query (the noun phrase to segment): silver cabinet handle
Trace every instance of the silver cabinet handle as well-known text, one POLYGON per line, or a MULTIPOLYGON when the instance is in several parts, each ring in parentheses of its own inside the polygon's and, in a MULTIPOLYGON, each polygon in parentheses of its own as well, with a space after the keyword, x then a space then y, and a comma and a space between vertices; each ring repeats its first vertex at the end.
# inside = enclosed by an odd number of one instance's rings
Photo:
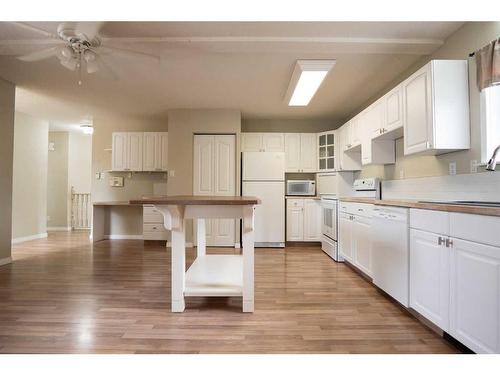
POLYGON ((446 247, 453 247, 453 240, 448 238, 447 240, 446 238, 446 247))
POLYGON ((445 239, 443 237, 439 236, 438 239, 438 245, 443 245, 445 243, 445 239))

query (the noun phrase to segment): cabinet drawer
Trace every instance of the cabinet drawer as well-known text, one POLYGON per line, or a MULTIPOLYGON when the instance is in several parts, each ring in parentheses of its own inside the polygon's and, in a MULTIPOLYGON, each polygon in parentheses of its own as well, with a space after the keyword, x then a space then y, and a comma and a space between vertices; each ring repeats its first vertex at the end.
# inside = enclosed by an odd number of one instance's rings
POLYGON ((155 206, 149 205, 144 205, 143 208, 143 213, 146 214, 158 214, 162 215, 159 210, 156 209, 155 206))
POLYGON ((410 209, 410 227, 412 228, 440 234, 445 235, 449 235, 449 214, 448 212, 420 209, 410 209))
POLYGON ((162 214, 143 214, 143 222, 146 223, 156 223, 163 224, 164 219, 162 214))
POLYGON ((450 213, 450 236, 453 237, 479 243, 500 247, 500 217, 492 216, 479 215, 459 213, 450 213))
POLYGON ((300 207, 304 207, 304 199, 287 199, 287 208, 300 207))
POLYGON ((371 217, 373 212, 373 206, 374 205, 365 203, 345 202, 341 202, 340 205, 340 212, 344 212, 356 215, 368 217, 371 217))
POLYGON ((152 224, 145 224, 147 223, 143 224, 143 231, 144 233, 149 232, 168 232, 162 223, 152 224))

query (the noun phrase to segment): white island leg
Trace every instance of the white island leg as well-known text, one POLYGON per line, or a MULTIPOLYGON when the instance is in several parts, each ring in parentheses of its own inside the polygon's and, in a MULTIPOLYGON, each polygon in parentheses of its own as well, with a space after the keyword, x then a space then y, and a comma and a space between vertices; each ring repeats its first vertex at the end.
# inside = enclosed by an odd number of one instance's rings
POLYGON ((248 206, 244 208, 244 213, 242 231, 243 255, 243 312, 254 312, 254 210, 253 206, 248 206))
POLYGON ((197 220, 197 257, 203 256, 206 255, 206 228, 205 219, 200 218, 198 219, 197 220))
POLYGON ((171 308, 172 312, 183 312, 185 309, 184 293, 185 285, 185 224, 184 215, 184 206, 170 206, 169 210, 172 217, 172 234, 171 279, 171 308))

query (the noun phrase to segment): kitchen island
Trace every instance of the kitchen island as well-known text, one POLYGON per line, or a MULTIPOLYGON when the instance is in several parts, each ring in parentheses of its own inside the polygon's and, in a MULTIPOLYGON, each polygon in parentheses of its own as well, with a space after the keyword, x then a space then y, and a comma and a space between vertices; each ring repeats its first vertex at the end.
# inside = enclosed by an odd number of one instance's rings
POLYGON ((210 297, 231 296, 242 296, 243 312, 254 312, 254 206, 260 204, 260 199, 253 197, 227 196, 151 196, 136 200, 131 200, 129 204, 152 205, 163 214, 165 228, 172 232, 171 293, 171 306, 172 312, 183 312, 185 308, 184 297, 189 296, 206 296, 210 297), (243 219, 242 232, 242 240, 243 248, 242 255, 206 255, 205 219, 218 218, 243 219), (192 219, 197 220, 197 257, 186 273, 185 266, 185 219, 192 219))

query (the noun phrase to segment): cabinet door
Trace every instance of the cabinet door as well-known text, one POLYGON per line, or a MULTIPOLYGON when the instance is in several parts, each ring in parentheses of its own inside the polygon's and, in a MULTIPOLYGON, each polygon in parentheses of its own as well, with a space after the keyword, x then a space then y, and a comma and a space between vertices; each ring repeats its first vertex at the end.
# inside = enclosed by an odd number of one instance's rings
MULTIPOLYGON (((351 128, 352 124, 351 121, 343 125, 343 140, 344 150, 348 150, 349 149, 353 146, 352 141, 352 132, 351 128)), ((357 118, 356 121, 358 121, 357 118)))
POLYGON ((294 207, 288 205, 287 210, 287 241, 304 241, 304 234, 303 230, 304 226, 304 208, 300 206, 294 207))
POLYGON ((214 136, 208 135, 196 135, 194 139, 194 159, 193 182, 193 191, 194 195, 214 195, 215 188, 214 187, 214 165, 215 167, 214 158, 214 136))
POLYGON ((284 139, 284 134, 282 133, 263 133, 263 147, 264 151, 269 152, 284 152, 285 150, 284 139))
POLYGON ((403 112, 404 134, 404 154, 407 155, 427 150, 432 147, 432 112, 431 71, 430 63, 402 83, 403 97, 403 112))
POLYGON ((319 202, 313 199, 304 199, 304 241, 321 241, 322 230, 322 216, 321 207, 319 202))
POLYGON ((439 327, 444 330, 448 330, 449 324, 449 270, 450 266, 449 249, 443 244, 439 244, 439 235, 414 229, 411 229, 410 234, 410 307, 414 309, 439 327))
POLYGON ((340 213, 339 216, 339 242, 338 240, 339 251, 342 257, 343 258, 351 263, 353 260, 352 233, 352 222, 349 215, 345 213, 340 213))
POLYGON ((369 108, 363 112, 359 116, 359 123, 360 129, 362 133, 361 148, 361 161, 363 165, 370 164, 372 163, 372 137, 373 129, 375 114, 373 108, 369 108))
POLYGON ((157 133, 151 132, 145 132, 143 135, 143 171, 155 171, 159 151, 158 146, 158 138, 157 133))
POLYGON ((127 158, 128 140, 127 133, 123 132, 114 132, 112 135, 112 165, 111 169, 114 171, 122 171, 127 170, 128 166, 127 165, 127 158))
MULTIPOLYGON (((316 172, 316 158, 317 160, 316 151, 316 135, 312 133, 304 133, 300 135, 300 170, 303 172, 316 172)), ((330 152, 332 157, 334 156, 334 144, 332 144, 327 146, 327 153, 330 152)))
POLYGON ((450 334, 468 347, 478 353, 500 353, 500 248, 452 238, 451 259, 451 282, 450 299, 451 303, 450 320, 450 334))
POLYGON ((218 135, 214 137, 214 186, 213 195, 218 196, 231 196, 235 195, 235 144, 233 135, 218 135))
POLYGON ((350 143, 354 146, 361 144, 362 140, 361 139, 363 131, 363 130, 360 126, 359 118, 355 116, 350 122, 350 135, 349 140, 350 138, 350 143))
POLYGON ((143 132, 132 132, 127 134, 128 142, 127 169, 133 171, 142 171, 143 144, 143 132))
POLYGON ((370 277, 372 274, 372 252, 371 229, 371 219, 363 217, 355 216, 355 218, 352 222, 352 242, 353 264, 357 266, 362 271, 370 277))
POLYGON ((301 167, 301 135, 298 133, 286 133, 285 136, 285 168, 286 172, 299 172, 301 167))
POLYGON ((157 149, 158 147, 157 159, 155 163, 155 170, 168 171, 168 132, 159 132, 157 139, 157 149))
POLYGON ((244 152, 257 152, 262 151, 264 150, 263 139, 262 133, 243 133, 241 136, 241 151, 244 152))
POLYGON ((383 127, 384 131, 391 131, 403 127, 402 114, 402 95, 401 86, 397 86, 396 88, 391 91, 384 97, 385 113, 385 123, 383 127))

